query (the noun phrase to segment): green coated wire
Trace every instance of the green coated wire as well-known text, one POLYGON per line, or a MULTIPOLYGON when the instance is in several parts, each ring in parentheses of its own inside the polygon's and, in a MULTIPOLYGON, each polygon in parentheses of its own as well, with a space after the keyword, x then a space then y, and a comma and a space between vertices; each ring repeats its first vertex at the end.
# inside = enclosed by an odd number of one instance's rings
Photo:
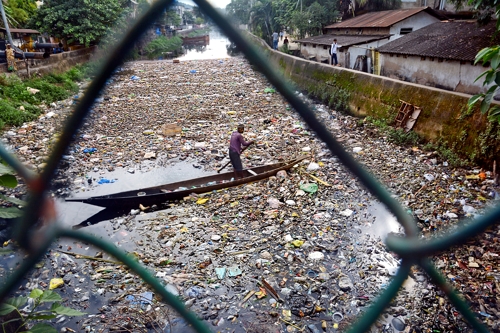
POLYGON ((439 272, 432 263, 429 259, 426 258, 421 260, 420 265, 428 274, 436 285, 442 290, 443 290, 448 297, 454 305, 460 312, 464 317, 474 328, 478 333, 487 333, 488 329, 479 321, 467 305, 465 301, 459 297, 458 293, 454 289, 439 272))
POLYGON ((397 273, 389 285, 370 307, 367 310, 349 329, 348 333, 352 333, 367 332, 373 324, 382 313, 381 309, 387 308, 392 300, 396 295, 404 282, 408 277, 412 264, 411 260, 404 260, 400 266, 397 273))
POLYGON ((241 49, 250 62, 256 66, 261 73, 265 75, 272 85, 282 94, 308 125, 350 171, 359 179, 362 184, 384 204, 403 226, 408 237, 416 237, 419 233, 415 222, 412 218, 381 184, 344 149, 340 143, 338 143, 326 127, 318 120, 310 109, 295 95, 291 85, 282 75, 273 68, 268 60, 263 57, 256 47, 246 41, 236 27, 234 27, 216 10, 205 0, 194 0, 202 10, 210 16, 230 39, 241 49))
MULTIPOLYGON (((349 170, 359 179, 363 186, 379 199, 395 216, 405 229, 406 237, 400 238, 389 236, 386 242, 389 248, 403 258, 400 268, 388 287, 367 311, 351 328, 349 332, 364 332, 368 330, 396 294, 409 274, 412 264, 418 263, 439 287, 443 289, 454 305, 479 333, 488 331, 477 319, 464 302, 425 256, 444 250, 482 232, 488 227, 500 221, 500 207, 477 219, 474 224, 462 226, 457 230, 441 238, 426 241, 417 238, 419 232, 415 221, 378 181, 366 170, 337 142, 329 131, 294 93, 293 87, 279 72, 275 71, 268 60, 264 58, 257 48, 250 43, 218 12, 204 0, 195 0, 199 7, 213 19, 230 39, 241 49, 250 62, 256 66, 288 101, 308 125, 349 170)), ((51 226, 43 233, 30 231, 40 216, 46 202, 44 197, 60 160, 68 148, 74 136, 104 85, 113 72, 123 61, 135 42, 141 35, 162 13, 171 4, 172 0, 158 0, 151 7, 126 35, 109 56, 98 75, 93 81, 76 107, 72 116, 68 118, 63 131, 41 175, 37 178, 0 144, 0 156, 15 169, 18 174, 31 184, 31 196, 25 213, 15 229, 15 238, 22 247, 28 250, 29 255, 18 268, 5 280, 0 292, 0 300, 4 299, 11 290, 15 290, 22 280, 42 257, 56 237, 61 236, 82 240, 98 247, 114 256, 133 270, 161 296, 165 302, 174 308, 199 332, 211 332, 192 312, 187 310, 179 300, 168 292, 145 268, 110 243, 87 234, 51 226)), ((267 47, 266 52, 273 52, 267 47)))
POLYGON ((453 227, 452 231, 445 233, 440 237, 429 240, 415 239, 411 239, 400 237, 393 235, 388 235, 386 242, 388 248, 403 257, 425 257, 447 249, 453 246, 464 243, 466 240, 476 236, 483 232, 489 227, 494 225, 500 222, 500 205, 487 213, 483 216, 476 218, 473 222, 467 221, 461 224, 457 227, 453 227))
POLYGON ((44 204, 44 194, 48 189, 53 176, 62 157, 69 147, 77 131, 108 79, 119 65, 123 62, 136 41, 143 33, 164 11, 169 6, 173 0, 158 0, 152 4, 150 9, 138 20, 108 56, 105 61, 99 72, 87 89, 84 95, 76 106, 74 111, 68 119, 60 136, 41 175, 36 180, 36 186, 32 189, 32 194, 26 208, 26 212, 14 230, 14 238, 18 241, 19 245, 25 249, 30 250, 30 241, 28 237, 23 237, 26 230, 28 230, 35 224, 44 204))
POLYGON ((123 251, 119 249, 113 244, 85 233, 78 231, 64 229, 59 230, 59 236, 63 237, 67 237, 90 243, 115 257, 118 261, 122 262, 139 276, 155 290, 161 296, 163 300, 181 315, 190 323, 197 332, 202 333, 211 333, 210 329, 190 311, 186 309, 183 303, 176 297, 165 289, 163 285, 154 277, 138 262, 129 256, 123 251))
POLYGON ((33 180, 37 175, 24 166, 14 154, 10 152, 5 148, 3 144, 0 144, 0 157, 13 168, 20 177, 24 179, 27 183, 33 180))

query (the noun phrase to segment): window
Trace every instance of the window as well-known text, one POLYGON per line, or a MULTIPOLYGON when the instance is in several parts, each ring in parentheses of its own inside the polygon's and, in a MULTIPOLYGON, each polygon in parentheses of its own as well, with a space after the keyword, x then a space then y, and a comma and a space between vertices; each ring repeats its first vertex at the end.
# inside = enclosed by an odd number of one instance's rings
POLYGON ((412 32, 413 28, 401 28, 400 31, 400 35, 403 35, 408 34, 412 32))

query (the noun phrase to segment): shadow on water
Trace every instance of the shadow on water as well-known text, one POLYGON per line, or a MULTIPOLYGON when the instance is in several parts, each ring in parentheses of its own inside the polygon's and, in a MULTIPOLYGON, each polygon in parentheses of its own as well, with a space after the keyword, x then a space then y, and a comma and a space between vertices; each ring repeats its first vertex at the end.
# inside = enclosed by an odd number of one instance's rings
POLYGON ((114 219, 115 218, 125 215, 128 212, 124 210, 116 210, 108 208, 105 209, 89 217, 80 223, 71 227, 75 230, 81 229, 89 226, 94 225, 100 222, 114 219))
MULTIPOLYGON (((132 170, 118 169, 112 172, 103 172, 95 171, 86 175, 86 179, 92 182, 84 181, 78 190, 70 196, 73 197, 88 197, 105 195, 130 190, 154 186, 206 176, 214 173, 195 167, 191 163, 183 161, 168 167, 154 167, 147 165, 142 165, 140 170, 132 170)), ((100 207, 77 202, 66 202, 60 199, 56 202, 59 220, 66 226, 72 226, 73 229, 80 229, 95 226, 104 221, 108 221, 121 216, 127 215, 131 210, 103 209, 100 207)), ((90 228, 91 233, 100 234, 102 230, 95 230, 95 228, 90 228)))

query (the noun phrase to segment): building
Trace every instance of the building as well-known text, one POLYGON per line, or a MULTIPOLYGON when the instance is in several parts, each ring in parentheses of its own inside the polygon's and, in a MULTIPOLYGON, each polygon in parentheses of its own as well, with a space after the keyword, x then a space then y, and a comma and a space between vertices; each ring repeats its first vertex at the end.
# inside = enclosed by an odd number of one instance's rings
POLYGON ((357 65, 359 70, 365 67, 367 72, 371 72, 372 64, 366 64, 367 58, 371 58, 371 54, 372 50, 412 32, 439 21, 446 18, 429 7, 416 8, 393 10, 367 13, 354 18, 330 25, 325 28, 325 34, 302 39, 297 41, 300 45, 300 50, 301 54, 304 58, 321 62, 329 63, 329 48, 335 38, 341 47, 339 51, 338 57, 340 65, 349 68, 353 68, 357 65))
POLYGON ((435 23, 382 46, 377 49, 380 54, 379 70, 381 75, 401 80, 469 94, 474 94, 485 92, 488 87, 483 87, 483 80, 475 81, 477 77, 489 68, 480 64, 474 65, 476 54, 483 48, 500 44, 500 37, 492 38, 496 30, 494 21, 485 26, 479 26, 476 21, 445 21, 435 23))

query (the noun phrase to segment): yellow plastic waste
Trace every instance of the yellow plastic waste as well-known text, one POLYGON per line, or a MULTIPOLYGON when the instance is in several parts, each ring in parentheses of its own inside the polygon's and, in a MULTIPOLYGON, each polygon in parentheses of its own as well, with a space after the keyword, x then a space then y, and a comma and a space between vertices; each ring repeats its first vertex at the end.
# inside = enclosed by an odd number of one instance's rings
POLYGON ((228 111, 227 114, 230 115, 235 115, 236 113, 236 111, 228 111))
POLYGON ((62 278, 54 278, 50 280, 49 289, 52 290, 60 287, 64 285, 64 282, 62 278))
POLYGON ((293 242, 292 240, 292 245, 293 245, 298 248, 299 247, 301 247, 304 243, 304 241, 302 240, 294 240, 293 242))
POLYGON ((233 202, 229 205, 232 207, 234 207, 240 203, 237 201, 233 202))
POLYGON ((200 204, 205 204, 209 199, 210 198, 201 198, 197 200, 196 203, 202 205, 200 204))
POLYGON ((180 233, 181 232, 185 233, 188 232, 188 229, 185 227, 184 227, 180 229, 180 233))

